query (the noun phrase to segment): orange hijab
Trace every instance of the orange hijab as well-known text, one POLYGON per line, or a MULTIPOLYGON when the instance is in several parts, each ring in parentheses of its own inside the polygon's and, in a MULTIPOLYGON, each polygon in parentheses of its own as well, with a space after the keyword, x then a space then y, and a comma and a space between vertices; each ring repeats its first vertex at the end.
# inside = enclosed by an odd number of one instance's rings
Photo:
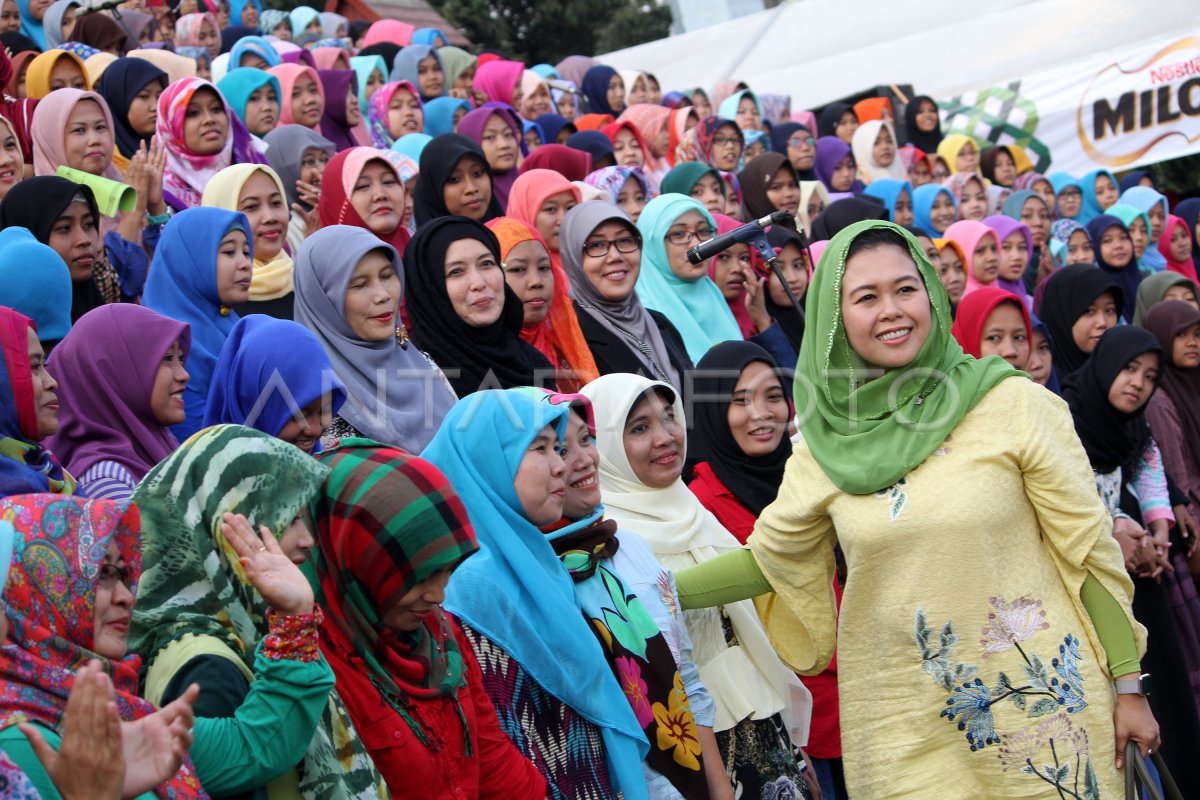
POLYGON ((500 241, 502 260, 507 260, 510 251, 521 242, 533 240, 539 243, 551 257, 554 288, 550 311, 543 321, 531 327, 522 327, 520 337, 539 350, 559 371, 557 382, 560 390, 574 392, 599 376, 598 369, 579 326, 569 294, 569 281, 557 253, 551 253, 542 236, 532 225, 512 217, 500 217, 485 223, 500 241), (565 374, 568 369, 572 374, 565 374))

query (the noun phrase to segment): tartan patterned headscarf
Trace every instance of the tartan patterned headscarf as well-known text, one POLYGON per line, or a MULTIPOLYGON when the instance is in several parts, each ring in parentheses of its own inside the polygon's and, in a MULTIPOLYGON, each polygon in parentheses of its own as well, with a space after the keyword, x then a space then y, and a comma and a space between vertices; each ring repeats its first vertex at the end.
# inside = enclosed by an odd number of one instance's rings
MULTIPOLYGON (((440 608, 426 618, 425 624, 416 631, 401 634, 384 627, 382 614, 422 581, 441 570, 455 567, 479 548, 465 507, 446 477, 431 463, 402 450, 365 439, 348 438, 316 459, 331 470, 328 480, 308 508, 316 529, 317 546, 310 555, 310 578, 326 617, 321 636, 343 652, 356 652, 366 662, 370 678, 386 702, 404 718, 420 742, 432 747, 427 728, 420 722, 422 699, 453 697, 466 736, 467 726, 457 694, 464 681, 464 662, 449 619, 440 608)), ((469 739, 464 752, 471 754, 469 739)))

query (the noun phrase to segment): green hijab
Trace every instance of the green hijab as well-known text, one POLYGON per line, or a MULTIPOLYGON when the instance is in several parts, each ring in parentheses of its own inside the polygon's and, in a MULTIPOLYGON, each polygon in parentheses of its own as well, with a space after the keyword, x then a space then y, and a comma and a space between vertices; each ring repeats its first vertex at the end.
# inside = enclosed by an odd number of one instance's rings
POLYGON ((800 349, 794 395, 803 437, 817 463, 834 484, 849 494, 870 494, 895 484, 928 457, 993 386, 1009 376, 1023 375, 997 356, 977 360, 965 354, 951 334, 952 319, 948 299, 937 272, 914 237, 903 228, 890 222, 871 220, 853 224, 837 234, 824 251, 807 296, 807 317, 811 335, 806 335, 800 349), (931 331, 915 360, 904 369, 894 369, 870 380, 870 368, 849 345, 841 314, 842 283, 849 249, 859 235, 878 228, 894 231, 906 242, 932 303, 931 331))
POLYGON ((1146 317, 1152 307, 1163 300, 1166 292, 1175 286, 1184 286, 1191 290, 1196 297, 1200 300, 1200 290, 1191 279, 1184 275, 1169 271, 1161 271, 1153 274, 1145 278, 1138 287, 1133 324, 1144 328, 1146 317))
MULTIPOLYGON (((146 667, 171 642, 189 633, 213 636, 231 647, 252 670, 257 644, 268 633, 267 604, 246 579, 239 557, 220 532, 220 522, 225 511, 244 514, 256 530, 264 525, 278 538, 320 489, 330 469, 294 446, 261 432, 239 425, 218 425, 197 432, 144 478, 133 495, 142 523, 143 570, 129 637, 130 649, 143 656, 146 667)), ((383 782, 353 729, 348 713, 335 690, 330 696, 303 761, 299 788, 305 800, 346 800, 377 796, 383 782)))

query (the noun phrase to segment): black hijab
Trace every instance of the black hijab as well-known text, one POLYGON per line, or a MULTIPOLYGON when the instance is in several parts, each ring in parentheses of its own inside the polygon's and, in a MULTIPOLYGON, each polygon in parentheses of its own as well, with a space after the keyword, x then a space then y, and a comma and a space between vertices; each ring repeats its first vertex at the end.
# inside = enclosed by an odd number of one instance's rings
POLYGON ((995 184, 1007 188, 1012 189, 1012 183, 1006 186, 998 182, 995 176, 995 172, 998 157, 1001 152, 1007 153, 1015 166, 1016 160, 1012 155, 1012 151, 1005 145, 994 145, 983 150, 980 156, 980 170, 985 178, 995 184))
MULTIPOLYGON (((49 245, 49 237, 56 221, 77 196, 82 196, 88 205, 98 226, 101 219, 92 190, 87 186, 56 176, 37 176, 20 181, 11 188, 0 203, 0 230, 12 227, 27 228, 39 242, 49 245)), ((107 302, 95 279, 90 278, 82 281, 72 280, 72 322, 76 321, 83 315, 107 302)))
MULTIPOLYGON (((796 133, 801 132, 810 137, 812 133, 807 126, 797 122, 786 122, 781 124, 771 126, 770 131, 771 148, 773 152, 788 155, 788 142, 796 133)), ((797 175, 800 181, 813 181, 817 180, 814 167, 804 170, 797 170, 797 175)))
POLYGON ((363 57, 368 56, 378 55, 383 58, 388 69, 390 71, 396 57, 402 49, 400 46, 390 42, 378 42, 364 48, 359 51, 358 55, 363 57))
POLYGON ((420 156, 419 171, 414 188, 414 218, 419 227, 437 218, 451 215, 444 202, 444 185, 464 157, 473 156, 478 160, 492 185, 492 196, 483 222, 502 216, 503 212, 495 192, 495 181, 485 156, 479 145, 465 136, 454 133, 445 133, 434 137, 424 148, 420 156))
POLYGON ((1038 309, 1038 316, 1048 329, 1055 372, 1059 375, 1068 375, 1083 367, 1089 355, 1077 347, 1072 332, 1073 326, 1100 294, 1111 291, 1118 308, 1122 306, 1123 292, 1113 279, 1095 266, 1078 264, 1057 269, 1047 280, 1042 301, 1038 309))
POLYGON ((113 116, 117 149, 125 158, 132 158, 143 141, 149 146, 151 135, 142 136, 134 130, 128 120, 128 111, 134 99, 146 86, 156 81, 165 89, 169 81, 167 74, 155 65, 140 58, 123 57, 116 60, 103 72, 96 90, 105 100, 113 116))
POLYGON ((917 125, 916 117, 923 102, 932 103, 937 109, 937 102, 927 95, 920 95, 912 99, 905 107, 905 122, 906 142, 929 154, 936 153, 938 146, 943 138, 940 126, 940 119, 934 131, 928 132, 921 131, 917 125))
POLYGON ((811 229, 813 241, 831 240, 837 233, 855 223, 867 220, 877 220, 888 221, 889 211, 880 199, 868 196, 842 198, 832 203, 812 222, 811 229))
POLYGON ((1130 414, 1119 411, 1109 403, 1108 395, 1115 379, 1132 360, 1145 353, 1154 352, 1162 359, 1162 348, 1157 338, 1149 332, 1136 326, 1120 326, 1107 330, 1099 340, 1091 357, 1081 369, 1067 376, 1063 383, 1063 396, 1071 410, 1076 429, 1094 471, 1108 473, 1119 467, 1124 468, 1123 481, 1127 483, 1133 479, 1133 468, 1151 442, 1150 428, 1144 417, 1145 404, 1130 414))
MULTIPOLYGON (((744 341, 729 341, 718 344, 708 351, 698 363, 693 395, 697 399, 694 413, 695 425, 689 449, 695 444, 698 448, 698 455, 708 463, 717 477, 755 517, 776 498, 792 446, 786 431, 777 448, 768 456, 748 457, 737 444, 730 430, 727 417, 736 384, 742 371, 753 362, 763 362, 774 370, 780 369, 773 358, 758 345, 744 341)), ((781 385, 790 382, 781 376, 781 385)))
POLYGON ((523 305, 505 281, 503 311, 497 321, 486 327, 472 327, 462 320, 454 309, 447 293, 444 269, 446 251, 456 241, 472 238, 483 243, 494 255, 497 265, 501 264, 500 245, 494 233, 481 223, 462 216, 442 216, 420 226, 404 252, 406 308, 412 327, 412 340, 443 369, 459 397, 473 393, 486 383, 488 388, 508 388, 535 385, 535 379, 551 377, 548 387, 553 388, 553 367, 538 350, 520 338, 524 315, 523 305))
MULTIPOLYGON (((781 305, 775 303, 768 291, 765 297, 766 310, 787 336, 789 342, 798 354, 801 346, 805 329, 805 319, 791 304, 781 305)), ((802 253, 806 253, 803 240, 797 232, 783 226, 776 225, 769 229, 767 235, 769 244, 778 251, 793 243, 802 253)), ((803 307, 805 303, 805 295, 797 298, 803 307)), ((790 383, 785 383, 785 389, 790 391, 790 383)), ((775 280, 774 275, 770 275, 768 281, 775 280)))
POLYGON ((853 113, 853 107, 848 104, 840 102, 836 102, 827 106, 823 109, 818 117, 818 129, 821 136, 836 136, 836 130, 839 122, 843 115, 848 111, 853 113))

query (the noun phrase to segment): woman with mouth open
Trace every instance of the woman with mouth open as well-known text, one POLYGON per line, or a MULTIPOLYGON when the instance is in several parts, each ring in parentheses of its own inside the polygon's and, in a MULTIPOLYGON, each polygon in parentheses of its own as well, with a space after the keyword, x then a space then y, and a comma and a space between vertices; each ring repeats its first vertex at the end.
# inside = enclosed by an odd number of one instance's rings
POLYGON ((1055 798, 1073 794, 1120 795, 1125 742, 1137 741, 1143 754, 1160 746, 1159 731, 1138 679, 1146 635, 1129 610, 1133 592, 1106 509, 1065 405, 999 358, 971 359, 951 337, 949 305, 935 269, 914 236, 890 222, 856 222, 835 236, 809 293, 809 331, 799 355, 796 395, 802 439, 793 448, 778 496, 761 514, 745 549, 676 576, 685 608, 770 592, 755 601, 773 643, 790 667, 807 674, 823 669, 837 646, 843 762, 849 796, 928 797, 930 782, 947 773, 971 796, 1055 798), (845 554, 848 573, 839 617, 833 591, 835 542, 845 554), (990 488, 986 503, 945 501, 983 484, 990 488))
POLYGON ((58 393, 60 406, 58 431, 46 441, 79 480, 80 493, 92 498, 128 501, 141 478, 179 446, 169 427, 185 420, 184 395, 189 376, 185 366, 191 347, 190 326, 135 304, 109 304, 83 315, 55 349, 50 369, 59 381, 58 393))
POLYGON ((210 384, 219 353, 239 317, 231 309, 245 302, 249 294, 252 277, 253 238, 249 222, 243 214, 215 208, 192 208, 175 215, 167 225, 155 254, 144 298, 145 306, 165 316, 191 325, 191 350, 187 364, 189 376, 184 396, 185 419, 171 427, 178 441, 184 441, 202 426, 210 384))
POLYGON ((626 213, 616 205, 598 199, 572 208, 564 218, 560 234, 562 260, 580 327, 601 375, 619 372, 644 373, 683 390, 683 377, 692 364, 679 333, 664 314, 644 308, 634 288, 641 268, 642 234, 626 213))
POLYGON ((141 518, 143 572, 129 630, 130 649, 143 657, 143 695, 153 703, 168 703, 194 682, 205 688, 196 704, 195 740, 191 752, 198 778, 213 797, 252 796, 270 784, 284 795, 358 797, 379 789, 382 783, 334 687, 334 673, 319 651, 318 630, 323 616, 301 567, 315 543, 305 519, 305 505, 315 497, 330 470, 292 445, 258 431, 235 425, 219 425, 201 431, 149 473, 133 496, 141 518))

